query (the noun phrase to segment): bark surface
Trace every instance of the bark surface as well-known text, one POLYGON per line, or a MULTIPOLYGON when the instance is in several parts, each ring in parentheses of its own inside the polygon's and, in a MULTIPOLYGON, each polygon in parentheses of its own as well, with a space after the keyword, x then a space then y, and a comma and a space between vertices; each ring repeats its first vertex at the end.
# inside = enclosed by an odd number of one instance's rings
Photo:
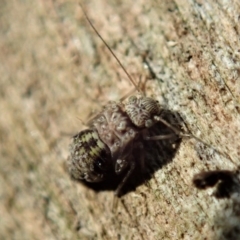
POLYGON ((113 212, 113 190, 97 191, 77 182, 71 181, 66 170, 66 162, 70 137, 84 128, 84 124, 92 113, 99 111, 104 104, 111 100, 118 100, 133 88, 116 61, 90 27, 76 1, 1 1, 0 20, 0 105, 1 109, 0 122, 0 135, 1 139, 0 152, 0 239, 240 239, 240 204, 238 198, 216 199, 212 194, 212 189, 201 191, 195 188, 192 183, 193 176, 203 170, 227 169, 236 171, 240 157, 240 4, 238 0, 228 1, 175 1, 171 0, 157 1, 106 1, 102 0, 82 2, 91 20, 103 37, 109 44, 128 71, 136 79, 153 78, 146 83, 146 94, 159 100, 166 109, 179 113, 190 131, 212 147, 208 146, 193 139, 183 139, 176 150, 165 150, 163 143, 146 143, 145 155, 146 171, 151 171, 151 176, 122 197, 113 212))

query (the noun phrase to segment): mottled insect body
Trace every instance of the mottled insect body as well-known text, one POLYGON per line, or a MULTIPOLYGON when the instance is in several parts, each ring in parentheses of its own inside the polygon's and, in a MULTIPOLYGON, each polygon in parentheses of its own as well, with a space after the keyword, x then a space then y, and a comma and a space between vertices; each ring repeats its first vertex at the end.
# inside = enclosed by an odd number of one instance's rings
POLYGON ((71 146, 69 161, 69 171, 73 178, 78 179, 83 179, 89 182, 95 182, 102 181, 110 171, 115 171, 116 174, 120 174, 124 170, 131 164, 134 164, 129 157, 132 153, 134 148, 138 148, 142 137, 143 130, 152 126, 157 121, 156 119, 160 114, 162 110, 158 102, 152 98, 141 96, 139 97, 133 96, 128 99, 127 104, 112 102, 108 103, 104 108, 89 124, 90 129, 82 131, 74 136, 71 146))

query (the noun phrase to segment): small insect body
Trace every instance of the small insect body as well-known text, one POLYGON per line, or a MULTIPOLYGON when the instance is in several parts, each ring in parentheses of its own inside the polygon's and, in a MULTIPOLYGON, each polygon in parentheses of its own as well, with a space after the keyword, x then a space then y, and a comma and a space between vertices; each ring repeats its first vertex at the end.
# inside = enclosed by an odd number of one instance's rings
POLYGON ((141 96, 131 96, 125 104, 123 103, 111 102, 105 106, 101 113, 98 114, 89 124, 90 129, 82 131, 74 136, 72 143, 70 146, 69 169, 71 176, 76 179, 83 179, 89 182, 95 182, 102 181, 112 170, 117 174, 122 173, 127 167, 129 169, 121 184, 119 186, 116 191, 117 196, 119 194, 122 186, 129 176, 135 167, 135 163, 130 156, 133 152, 134 149, 139 148, 141 151, 141 142, 144 137, 144 129, 151 127, 157 122, 162 109, 158 102, 152 98, 141 96))

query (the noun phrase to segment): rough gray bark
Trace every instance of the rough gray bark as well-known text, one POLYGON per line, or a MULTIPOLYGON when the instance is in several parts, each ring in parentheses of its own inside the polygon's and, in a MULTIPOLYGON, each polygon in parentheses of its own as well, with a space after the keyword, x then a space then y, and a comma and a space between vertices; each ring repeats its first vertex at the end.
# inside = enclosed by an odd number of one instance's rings
MULTIPOLYGON (((218 200, 211 196, 211 190, 200 191, 192 186, 192 176, 204 169, 236 169, 240 158, 240 119, 239 114, 240 74, 240 1, 148 1, 140 0, 133 4, 131 1, 98 1, 85 2, 85 7, 94 24, 132 75, 136 78, 148 76, 148 71, 143 68, 143 52, 149 51, 148 62, 156 77, 147 83, 147 95, 156 97, 167 109, 180 113, 191 132, 223 153, 218 155, 213 149, 191 139, 183 139, 175 155, 168 164, 154 172, 153 176, 134 190, 123 196, 116 209, 112 212, 113 191, 96 192, 91 189, 70 180, 66 172, 65 167, 70 139, 63 132, 71 135, 85 128, 79 119, 85 121, 91 113, 109 100, 117 100, 128 92, 131 86, 125 75, 89 26, 76 2, 60 1, 2 1, 0 19, 1 48, 0 87, 1 106, 0 127, 1 144, 0 149, 0 202, 0 239, 235 239, 240 221, 238 213, 239 203, 233 199, 218 200)), ((159 159, 163 153, 160 151, 155 154, 154 159, 159 159)))

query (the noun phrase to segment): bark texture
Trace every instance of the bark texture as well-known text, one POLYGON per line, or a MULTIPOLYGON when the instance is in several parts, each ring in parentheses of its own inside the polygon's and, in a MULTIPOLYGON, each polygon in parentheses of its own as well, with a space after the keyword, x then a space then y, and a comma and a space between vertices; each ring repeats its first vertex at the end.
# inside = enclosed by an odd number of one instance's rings
MULTIPOLYGON (((142 67, 147 62, 154 78, 147 82, 146 95, 155 97, 166 108, 179 113, 191 132, 213 147, 209 147, 193 139, 183 139, 177 149, 165 165, 158 164, 165 153, 162 145, 156 150, 150 151, 146 148, 146 158, 151 163, 146 166, 152 169, 151 177, 121 198, 113 212, 113 191, 96 191, 79 183, 71 181, 65 169, 71 135, 83 129, 84 125, 78 118, 86 122, 92 111, 99 111, 102 106, 110 100, 118 100, 133 88, 121 69, 90 27, 76 1, 1 1, 0 13, 0 105, 1 109, 0 122, 0 135, 1 139, 0 152, 0 239, 240 239, 240 205, 237 198, 217 199, 211 195, 211 190, 199 191, 192 185, 193 175, 203 170, 227 169, 234 170, 238 167, 240 156, 240 8, 240 0, 196 1, 173 0, 155 1, 109 1, 99 0, 82 2, 89 16, 100 33, 113 49, 130 74, 137 79, 149 77, 149 70, 142 67), (214 148, 224 153, 219 155, 214 148)), ((149 144, 158 147, 158 142, 149 144)))

